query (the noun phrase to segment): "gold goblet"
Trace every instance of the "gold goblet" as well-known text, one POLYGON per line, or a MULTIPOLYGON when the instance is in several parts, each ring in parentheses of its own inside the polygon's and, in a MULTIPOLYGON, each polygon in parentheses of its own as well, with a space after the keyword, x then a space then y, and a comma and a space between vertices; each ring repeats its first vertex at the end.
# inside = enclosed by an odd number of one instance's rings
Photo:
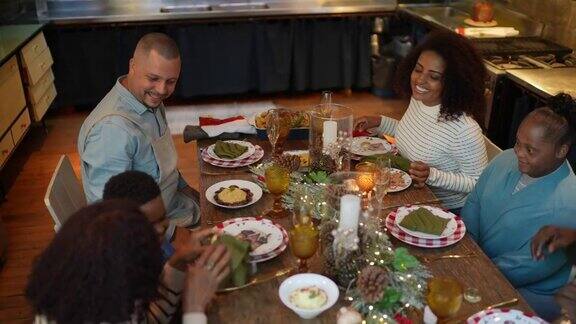
POLYGON ((288 215, 288 211, 284 208, 281 202, 281 195, 285 193, 289 187, 290 181, 290 175, 289 171, 282 167, 273 163, 272 165, 265 170, 265 182, 268 189, 270 193, 274 195, 274 203, 272 209, 263 216, 274 219, 284 218, 288 215))
POLYGON ((430 280, 428 284, 428 288, 427 301, 428 305, 434 314, 438 317, 438 321, 441 322, 455 315, 461 307, 463 296, 463 289, 460 283, 455 279, 451 277, 435 277, 430 280))
POLYGON ((290 242, 289 242, 292 254, 298 258, 298 272, 308 272, 308 267, 307 260, 315 254, 319 244, 319 232, 312 220, 311 214, 309 214, 309 209, 297 209, 293 217, 293 227, 290 231, 290 242))

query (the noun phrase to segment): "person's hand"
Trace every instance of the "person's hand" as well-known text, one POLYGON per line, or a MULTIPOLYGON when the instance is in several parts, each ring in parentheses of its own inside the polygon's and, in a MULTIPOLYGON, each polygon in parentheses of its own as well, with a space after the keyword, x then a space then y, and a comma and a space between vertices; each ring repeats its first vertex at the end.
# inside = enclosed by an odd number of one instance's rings
POLYGON ((188 265, 187 275, 183 293, 183 312, 203 312, 214 296, 219 285, 226 277, 230 271, 229 263, 231 256, 224 245, 212 245, 206 247, 204 251, 193 265, 188 265))
POLYGON ((574 323, 576 322, 576 282, 572 281, 565 286, 559 290, 555 297, 556 300, 562 309, 563 314, 574 323))
POLYGON ((558 249, 567 247, 576 241, 576 229, 562 228, 548 225, 541 228, 533 238, 531 244, 532 255, 534 259, 539 260, 544 258, 544 247, 548 253, 552 253, 558 249))
POLYGON ((359 131, 366 131, 369 129, 376 127, 380 125, 381 117, 377 116, 361 116, 363 117, 356 118, 354 121, 354 130, 359 131))
POLYGON ((202 241, 206 238, 210 236, 215 234, 217 232, 212 228, 208 228, 203 230, 195 231, 191 231, 188 239, 179 240, 175 245, 175 251, 168 261, 171 266, 181 271, 186 271, 186 265, 194 261, 206 248, 202 246, 202 241))
POLYGON ((414 182, 414 187, 417 188, 421 188, 425 186, 425 183, 429 176, 430 172, 430 168, 426 163, 419 161, 415 161, 410 164, 409 173, 414 182))

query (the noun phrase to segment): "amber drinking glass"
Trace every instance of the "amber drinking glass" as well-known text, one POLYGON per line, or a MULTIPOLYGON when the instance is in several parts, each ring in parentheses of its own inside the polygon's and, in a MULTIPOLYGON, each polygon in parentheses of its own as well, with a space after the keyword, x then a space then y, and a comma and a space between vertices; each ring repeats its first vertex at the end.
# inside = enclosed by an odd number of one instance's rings
POLYGON ((278 108, 276 109, 272 109, 268 111, 266 124, 267 126, 267 135, 272 147, 272 157, 277 156, 281 154, 283 150, 283 145, 289 134, 291 126, 291 114, 289 110, 284 108, 278 108))
POLYGON ((440 322, 453 316, 457 313, 461 306, 463 297, 463 289, 460 283, 455 278, 449 277, 435 277, 429 281, 428 286, 427 303, 431 310, 438 318, 439 322, 440 322))
POLYGON ((319 232, 312 220, 311 214, 309 214, 307 209, 300 209, 295 211, 293 218, 293 227, 290 231, 290 247, 293 255, 298 258, 298 272, 308 272, 309 268, 308 267, 307 260, 315 254, 319 244, 319 232))
POLYGON ((288 215, 288 211, 284 208, 281 202, 281 197, 288 189, 290 182, 290 174, 288 170, 276 164, 273 164, 265 170, 265 181, 267 188, 270 193, 274 195, 274 203, 272 209, 265 214, 266 217, 274 219, 277 219, 285 217, 288 215))

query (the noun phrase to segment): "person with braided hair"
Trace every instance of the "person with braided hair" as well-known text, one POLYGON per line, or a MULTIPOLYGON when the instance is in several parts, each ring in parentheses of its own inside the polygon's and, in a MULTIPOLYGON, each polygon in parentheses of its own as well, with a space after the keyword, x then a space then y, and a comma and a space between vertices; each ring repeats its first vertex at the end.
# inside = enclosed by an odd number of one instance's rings
POLYGON ((567 160, 570 148, 575 139, 576 119, 576 103, 568 94, 559 94, 548 101, 547 106, 532 111, 522 122, 517 132, 516 143, 513 149, 506 150, 493 159, 481 175, 474 189, 468 197, 461 214, 467 227, 467 231, 522 295, 536 312, 545 319, 550 320, 558 317, 560 309, 554 299, 554 294, 569 281, 571 265, 565 253, 559 250, 551 253, 543 260, 537 260, 532 257, 531 240, 541 227, 549 225, 572 228, 576 228, 576 200, 574 196, 576 189, 576 177, 567 160))

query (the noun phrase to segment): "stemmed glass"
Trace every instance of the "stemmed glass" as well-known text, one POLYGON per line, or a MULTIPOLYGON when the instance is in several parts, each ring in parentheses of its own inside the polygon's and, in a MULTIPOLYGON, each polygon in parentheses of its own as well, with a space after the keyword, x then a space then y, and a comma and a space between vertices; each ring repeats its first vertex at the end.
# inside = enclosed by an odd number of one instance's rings
POLYGON ((274 219, 284 218, 288 215, 288 211, 284 208, 281 202, 281 197, 288 189, 290 182, 290 174, 288 170, 276 164, 271 164, 265 171, 265 181, 267 188, 270 193, 274 195, 274 203, 272 209, 263 216, 274 219))
POLYGON ((298 272, 308 272, 309 268, 308 267, 307 260, 315 254, 319 244, 319 231, 312 221, 312 206, 306 195, 300 198, 300 201, 295 203, 295 208, 293 216, 293 227, 290 231, 290 247, 293 255, 298 258, 298 272))
POLYGON ((438 322, 440 323, 453 316, 457 313, 461 306, 463 297, 463 290, 462 286, 455 278, 449 277, 435 277, 430 280, 428 284, 427 304, 435 315, 438 317, 438 322))
POLYGON ((374 191, 375 191, 375 197, 377 206, 377 211, 378 215, 379 215, 384 206, 382 205, 384 204, 383 200, 387 193, 389 188, 391 175, 390 174, 390 158, 382 158, 376 160, 375 164, 377 168, 378 172, 377 172, 374 191))
POLYGON ((267 135, 272 147, 272 152, 271 156, 274 157, 280 155, 282 152, 284 142, 287 138, 290 131, 291 116, 290 111, 284 108, 278 108, 274 109, 271 109, 268 111, 266 123, 267 129, 267 135))

